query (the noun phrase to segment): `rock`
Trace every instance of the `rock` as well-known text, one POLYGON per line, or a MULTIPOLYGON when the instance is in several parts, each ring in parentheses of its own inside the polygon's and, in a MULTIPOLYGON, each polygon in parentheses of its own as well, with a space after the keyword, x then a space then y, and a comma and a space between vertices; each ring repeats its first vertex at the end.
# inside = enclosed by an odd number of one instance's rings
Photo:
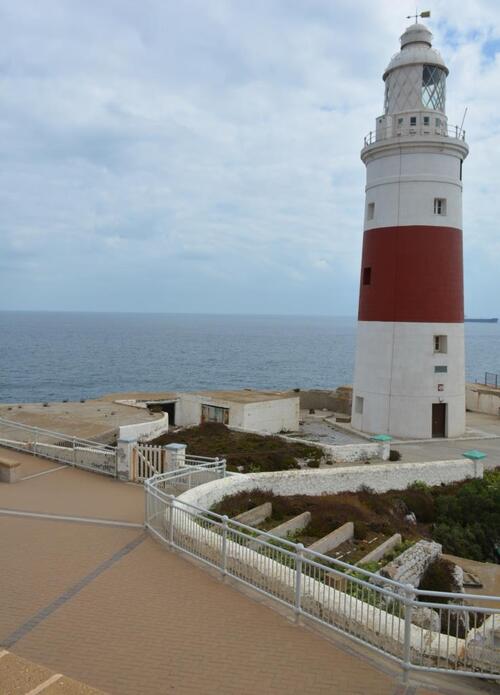
POLYGON ((500 622, 497 615, 493 614, 486 619, 482 626, 470 630, 465 638, 467 655, 469 658, 474 660, 475 666, 484 664, 490 671, 500 669, 500 622))
POLYGON ((413 512, 409 512, 409 513, 405 515, 404 519, 407 524, 412 525, 416 525, 417 521, 415 514, 413 512))
POLYGON ((418 587, 420 581, 428 566, 440 556, 442 552, 442 546, 436 542, 420 540, 392 561, 379 570, 381 576, 387 578, 406 584, 418 587))
POLYGON ((455 564, 453 571, 453 580, 454 584, 453 591, 457 593, 464 593, 464 571, 460 566, 455 564))
POLYGON ((416 625, 427 630, 431 630, 435 632, 440 632, 441 626, 441 621, 439 613, 437 611, 427 607, 423 607, 419 608, 413 608, 411 615, 411 622, 416 625))

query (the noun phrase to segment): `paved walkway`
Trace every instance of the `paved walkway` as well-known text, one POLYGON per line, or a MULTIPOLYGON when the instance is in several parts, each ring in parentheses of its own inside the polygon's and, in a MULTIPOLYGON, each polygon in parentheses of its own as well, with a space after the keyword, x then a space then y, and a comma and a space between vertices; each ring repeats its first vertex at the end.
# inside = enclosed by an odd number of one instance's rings
MULTIPOLYGON (((327 640, 308 626, 297 626, 271 602, 222 582, 217 575, 154 542, 141 528, 81 521, 0 514, 0 648, 115 695, 148 695, 168 693, 267 694, 355 694, 424 695, 428 693, 495 692, 494 687, 462 679, 426 677, 412 680, 408 686, 402 685, 399 667, 343 639, 327 640)), ((68 469, 45 474, 14 485, 0 484, 0 508, 132 523, 142 520, 143 494, 140 487, 121 483, 90 473, 68 469)), ((0 694, 11 695, 20 691, 8 689, 6 677, 0 670, 0 694)), ((40 462, 40 472, 47 470, 46 463, 40 462)), ((29 459, 31 472, 37 459, 29 459)))

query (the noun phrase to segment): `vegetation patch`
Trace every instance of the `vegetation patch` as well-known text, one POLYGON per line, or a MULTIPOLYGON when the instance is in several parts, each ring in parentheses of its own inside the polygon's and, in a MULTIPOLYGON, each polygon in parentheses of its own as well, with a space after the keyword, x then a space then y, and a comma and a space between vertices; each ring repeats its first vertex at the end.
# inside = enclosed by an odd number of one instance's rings
POLYGON ((250 491, 227 497, 214 507, 213 511, 233 517, 242 512, 266 502, 271 502, 273 507, 272 520, 276 525, 284 520, 306 511, 311 512, 311 521, 301 535, 310 539, 321 538, 348 521, 354 522, 354 539, 360 541, 374 534, 388 536, 399 532, 405 542, 412 542, 421 538, 434 540, 442 544, 444 552, 479 561, 500 562, 500 469, 485 472, 483 479, 475 479, 449 485, 430 487, 419 481, 405 490, 377 494, 365 488, 356 493, 343 493, 335 495, 307 496, 303 495, 287 496, 276 496, 272 492, 250 491), (416 516, 416 523, 410 523, 408 517, 411 512, 416 516))
POLYGON ((189 454, 204 456, 226 458, 228 470, 246 473, 300 469, 299 461, 310 467, 318 467, 324 455, 320 448, 297 442, 289 442, 279 437, 232 431, 225 425, 218 423, 205 423, 200 425, 165 434, 156 439, 153 443, 158 444, 182 443, 187 445, 189 454))

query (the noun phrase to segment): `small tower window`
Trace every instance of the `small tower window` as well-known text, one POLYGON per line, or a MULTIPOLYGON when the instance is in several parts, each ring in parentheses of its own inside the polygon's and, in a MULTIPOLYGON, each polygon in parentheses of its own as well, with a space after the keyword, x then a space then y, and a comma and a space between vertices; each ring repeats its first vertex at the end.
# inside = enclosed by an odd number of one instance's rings
POLYGON ((423 119, 423 123, 425 126, 429 126, 430 122, 430 117, 428 116, 424 116, 423 119))
POLYGON ((438 353, 447 354, 447 335, 434 335, 434 352, 438 353))
POLYGON ((461 182, 462 180, 462 174, 463 164, 463 160, 460 160, 459 173, 459 178, 461 182))
POLYGON ((398 120, 398 125, 403 125, 404 121, 404 118, 403 117, 399 117, 398 120))
POLYGON ((416 116, 412 116, 411 118, 410 116, 410 126, 416 126, 417 122, 417 120, 416 116))
POLYGON ((367 218, 368 220, 372 220, 374 219, 375 209, 375 203, 373 202, 369 202, 367 208, 367 218))
POLYGON ((364 267, 363 270, 362 278, 362 282, 364 286, 372 284, 371 283, 371 271, 372 271, 371 267, 364 267))
POLYGON ((440 128, 441 126, 441 120, 440 118, 436 118, 435 120, 435 124, 437 128, 440 128))
POLYGON ((434 367, 434 372, 437 373, 447 373, 448 369, 447 366, 443 365, 438 365, 434 367))
POLYGON ((364 398, 356 395, 355 400, 355 413, 361 415, 363 414, 364 400, 364 398))
POLYGON ((435 198, 434 201, 434 214, 444 216, 446 215, 446 199, 442 198, 435 198))

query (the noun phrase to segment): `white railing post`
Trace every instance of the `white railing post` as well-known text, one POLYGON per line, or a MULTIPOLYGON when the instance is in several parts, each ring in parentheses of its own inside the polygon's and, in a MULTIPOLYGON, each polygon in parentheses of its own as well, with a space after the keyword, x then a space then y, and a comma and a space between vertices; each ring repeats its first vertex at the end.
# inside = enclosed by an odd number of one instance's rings
POLYGON ((72 462, 74 468, 76 465, 76 444, 75 439, 73 436, 72 441, 73 457, 73 461, 72 462))
POLYGON ((227 574, 227 540, 228 522, 229 518, 225 514, 222 518, 223 527, 222 525, 222 553, 221 564, 222 576, 224 579, 227 574))
POLYGON ((404 588, 404 596, 403 601, 405 609, 404 624, 404 634, 403 657, 404 681, 407 684, 409 677, 409 672, 411 668, 411 623, 413 603, 415 596, 414 587, 410 584, 406 584, 404 588))
POLYGON ((144 502, 145 508, 144 506, 145 526, 147 527, 149 523, 149 485, 147 481, 146 481, 144 485, 144 502))
POLYGON ((174 501, 175 497, 172 495, 168 495, 168 504, 170 512, 169 515, 169 520, 168 541, 170 546, 173 547, 174 543, 174 501))
POLYGON ((300 618, 301 610, 302 578, 303 553, 304 549, 303 543, 298 543, 296 547, 295 560, 295 607, 296 621, 298 622, 300 618))

